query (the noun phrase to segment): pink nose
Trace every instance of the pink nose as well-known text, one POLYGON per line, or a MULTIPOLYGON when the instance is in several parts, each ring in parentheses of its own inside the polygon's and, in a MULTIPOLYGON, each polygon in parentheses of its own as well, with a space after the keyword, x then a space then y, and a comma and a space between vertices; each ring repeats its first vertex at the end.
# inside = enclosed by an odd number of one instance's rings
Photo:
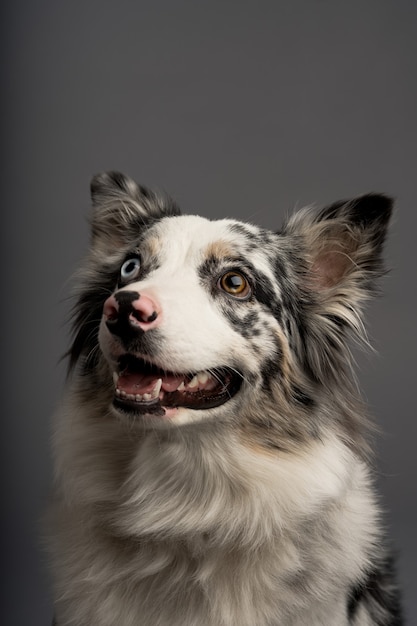
POLYGON ((160 322, 160 312, 158 306, 150 296, 133 291, 124 291, 122 290, 114 294, 107 299, 103 306, 103 314, 108 328, 110 332, 123 338, 126 338, 138 331, 146 331, 158 326, 160 322))

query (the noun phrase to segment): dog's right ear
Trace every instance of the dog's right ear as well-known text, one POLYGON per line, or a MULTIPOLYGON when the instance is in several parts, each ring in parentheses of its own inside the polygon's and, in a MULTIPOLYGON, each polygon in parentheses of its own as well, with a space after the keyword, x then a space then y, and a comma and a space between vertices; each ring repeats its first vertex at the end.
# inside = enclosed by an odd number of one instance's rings
POLYGON ((110 250, 128 244, 135 239, 143 228, 166 216, 180 215, 180 211, 176 204, 167 196, 157 193, 138 184, 129 177, 119 172, 112 171, 95 175, 91 181, 91 195, 93 207, 91 223, 92 246, 110 250))

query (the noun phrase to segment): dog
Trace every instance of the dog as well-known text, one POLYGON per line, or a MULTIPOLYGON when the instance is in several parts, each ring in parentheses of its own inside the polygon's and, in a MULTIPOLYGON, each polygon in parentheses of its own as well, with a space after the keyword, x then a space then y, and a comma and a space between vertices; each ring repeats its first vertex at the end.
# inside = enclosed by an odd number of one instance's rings
POLYGON ((381 254, 394 203, 385 195, 373 193, 321 208, 305 207, 288 218, 280 231, 274 232, 232 219, 210 220, 194 215, 183 215, 173 200, 139 185, 124 174, 109 172, 92 178, 91 249, 77 276, 67 390, 56 416, 54 438, 55 488, 47 520, 55 593, 55 617, 57 626, 390 626, 403 624, 391 552, 382 525, 367 436, 369 421, 352 372, 351 339, 364 340, 363 307, 384 271, 381 254))

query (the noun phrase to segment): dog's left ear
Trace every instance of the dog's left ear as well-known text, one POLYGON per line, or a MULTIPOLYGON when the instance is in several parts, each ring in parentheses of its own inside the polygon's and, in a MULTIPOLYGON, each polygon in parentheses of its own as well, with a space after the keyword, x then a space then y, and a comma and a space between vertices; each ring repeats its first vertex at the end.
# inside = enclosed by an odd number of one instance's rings
POLYGON ((143 186, 139 185, 129 177, 119 172, 112 171, 95 175, 91 181, 92 214, 91 221, 92 246, 110 250, 118 246, 128 243, 137 236, 143 228, 161 218, 166 216, 179 215, 180 211, 176 204, 167 196, 155 192, 143 186))
POLYGON ((289 220, 281 234, 288 236, 296 262, 294 266, 298 272, 301 291, 300 310, 304 313, 297 327, 302 339, 299 349, 300 357, 313 377, 326 385, 331 384, 332 376, 340 376, 342 371, 349 363, 349 353, 346 349, 346 334, 353 333, 357 338, 366 340, 362 318, 362 305, 374 290, 376 281, 384 272, 382 260, 382 249, 392 211, 393 201, 385 195, 369 194, 351 200, 338 202, 322 209, 306 208, 298 212, 289 220))
POLYGON ((300 211, 290 218, 285 229, 286 234, 295 235, 301 242, 307 260, 305 282, 306 286, 317 293, 322 301, 342 299, 349 306, 354 305, 367 297, 367 293, 373 289, 376 279, 383 274, 382 250, 393 207, 393 199, 381 194, 368 194, 351 200, 341 201, 321 209, 307 208, 300 211))

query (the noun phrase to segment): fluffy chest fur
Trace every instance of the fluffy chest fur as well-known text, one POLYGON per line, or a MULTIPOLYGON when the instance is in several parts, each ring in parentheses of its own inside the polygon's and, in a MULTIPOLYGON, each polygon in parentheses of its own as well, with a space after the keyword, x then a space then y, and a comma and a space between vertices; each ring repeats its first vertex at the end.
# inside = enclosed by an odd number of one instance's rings
POLYGON ((74 623, 109 624, 281 624, 347 624, 346 587, 367 568, 376 531, 376 510, 370 489, 368 473, 362 463, 351 467, 352 456, 335 441, 316 442, 299 454, 262 454, 241 443, 232 432, 206 433, 203 440, 195 435, 191 448, 178 435, 166 437, 152 433, 146 435, 140 445, 133 446, 128 436, 115 438, 114 429, 110 428, 94 443, 101 449, 93 452, 86 442, 75 441, 79 464, 71 469, 75 493, 66 495, 79 503, 66 509, 59 522, 61 526, 58 570, 63 569, 64 594, 77 599, 74 623), (120 458, 109 467, 108 455, 114 451, 120 458), (120 449, 129 455, 129 466, 125 468, 120 449), (80 505, 82 494, 86 501, 80 505))
POLYGON ((380 253, 391 204, 384 196, 369 196, 323 209, 300 212, 278 234, 232 220, 213 222, 194 216, 181 216, 176 206, 115 173, 93 179, 92 250, 79 276, 73 343, 70 352, 72 372, 65 398, 57 417, 55 435, 56 496, 49 513, 52 560, 56 584, 56 613, 58 626, 306 626, 400 624, 398 604, 388 567, 366 455, 364 409, 351 383, 348 336, 362 331, 361 306, 369 294, 372 282, 381 272, 380 253))

